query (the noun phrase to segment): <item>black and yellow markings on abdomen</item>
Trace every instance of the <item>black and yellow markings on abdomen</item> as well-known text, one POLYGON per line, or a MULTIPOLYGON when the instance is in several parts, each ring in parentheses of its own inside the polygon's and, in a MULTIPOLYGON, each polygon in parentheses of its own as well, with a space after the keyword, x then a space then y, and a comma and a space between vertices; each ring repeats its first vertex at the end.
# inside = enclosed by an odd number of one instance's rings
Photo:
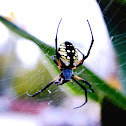
POLYGON ((61 44, 58 51, 60 55, 60 58, 65 65, 68 66, 71 64, 74 66, 76 66, 78 60, 78 56, 77 49, 69 42, 65 42, 61 44))

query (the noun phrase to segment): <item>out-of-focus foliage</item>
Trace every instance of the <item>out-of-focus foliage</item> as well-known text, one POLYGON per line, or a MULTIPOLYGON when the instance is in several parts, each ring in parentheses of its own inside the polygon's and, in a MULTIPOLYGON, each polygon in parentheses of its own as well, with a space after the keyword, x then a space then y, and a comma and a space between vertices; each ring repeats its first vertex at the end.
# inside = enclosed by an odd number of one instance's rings
POLYGON ((126 57, 125 59, 126 55, 126 1, 124 0, 117 0, 113 1, 109 0, 101 0, 99 4, 103 13, 104 18, 106 22, 108 30, 109 30, 110 37, 112 38, 113 46, 114 47, 116 51, 119 69, 118 68, 120 81, 121 82, 123 86, 123 90, 126 95, 126 65, 125 61, 126 63, 126 57), (105 8, 108 7, 107 9, 105 8))
MULTIPOLYGON (((126 57, 126 20, 126 0, 97 0, 97 1, 99 4, 103 13, 104 18, 107 25, 108 31, 109 29, 109 34, 111 38, 114 49, 115 47, 117 62, 118 60, 118 65, 117 69, 119 78, 122 85, 122 89, 124 94, 126 94, 126 57)), ((124 116, 126 113, 123 109, 119 108, 121 106, 116 106, 112 101, 106 98, 104 98, 102 104, 102 125, 104 126, 112 124, 112 125, 116 125, 120 123, 125 124, 125 120, 124 116)), ((117 101, 120 102, 120 99, 117 95, 117 101)))

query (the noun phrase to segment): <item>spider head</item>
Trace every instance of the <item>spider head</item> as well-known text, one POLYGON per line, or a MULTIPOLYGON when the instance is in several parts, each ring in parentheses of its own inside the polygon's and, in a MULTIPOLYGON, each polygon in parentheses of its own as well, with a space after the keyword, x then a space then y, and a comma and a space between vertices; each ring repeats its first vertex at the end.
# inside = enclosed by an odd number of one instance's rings
POLYGON ((60 54, 59 58, 63 66, 63 68, 71 68, 76 66, 78 61, 78 52, 75 46, 73 46, 73 44, 67 41, 63 43, 62 43, 59 48, 58 50, 59 56, 60 54))
POLYGON ((65 80, 66 81, 70 81, 71 78, 73 74, 72 69, 63 69, 62 74, 63 72, 63 76, 65 80))

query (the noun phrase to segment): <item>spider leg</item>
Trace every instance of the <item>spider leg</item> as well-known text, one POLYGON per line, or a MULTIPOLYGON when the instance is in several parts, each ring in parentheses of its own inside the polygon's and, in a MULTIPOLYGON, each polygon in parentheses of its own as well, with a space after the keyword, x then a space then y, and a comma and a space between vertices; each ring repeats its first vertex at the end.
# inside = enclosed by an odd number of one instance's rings
POLYGON ((56 56, 57 55, 52 55, 52 58, 55 64, 58 66, 58 63, 55 58, 56 56))
POLYGON ((95 93, 94 92, 94 90, 92 88, 91 84, 85 80, 81 78, 76 75, 73 75, 75 78, 83 82, 87 85, 88 85, 91 90, 92 91, 88 90, 91 92, 95 93))
POLYGON ((58 53, 57 46, 57 37, 59 26, 61 22, 62 18, 61 18, 57 28, 56 36, 55 40, 56 52, 56 57, 58 57, 58 53))
POLYGON ((44 88, 32 95, 29 94, 27 90, 27 95, 31 97, 33 97, 37 95, 46 89, 54 83, 60 76, 59 74, 57 77, 44 87, 44 88))
POLYGON ((92 38, 89 50, 88 50, 87 54, 84 58, 84 60, 89 56, 90 52, 91 49, 94 42, 93 34, 92 31, 89 21, 87 20, 90 30, 92 38))
POLYGON ((87 20, 90 30, 92 38, 90 46, 86 56, 84 56, 84 55, 78 48, 77 50, 81 53, 83 57, 82 60, 79 61, 76 67, 72 68, 75 69, 81 65, 82 65, 84 60, 87 58, 88 58, 88 57, 90 53, 90 51, 93 45, 94 41, 92 30, 90 24, 88 20, 87 20))
POLYGON ((85 60, 85 56, 84 55, 80 50, 76 48, 82 55, 83 57, 77 64, 77 66, 73 67, 72 70, 76 69, 78 67, 83 64, 84 60, 85 60))
POLYGON ((72 79, 71 78, 70 81, 72 85, 73 83, 72 79))
POLYGON ((54 62, 61 71, 61 64, 59 59, 58 58, 58 63, 55 58, 57 56, 53 55, 52 54, 52 58, 54 62))
POLYGON ((77 49, 82 55, 83 56, 82 60, 80 60, 77 64, 76 68, 83 64, 83 63, 85 59, 85 57, 83 53, 78 49, 77 49))
POLYGON ((87 102, 87 91, 85 87, 77 80, 72 76, 71 78, 85 91, 85 102, 81 105, 77 107, 73 108, 75 109, 79 108, 86 104, 87 102))

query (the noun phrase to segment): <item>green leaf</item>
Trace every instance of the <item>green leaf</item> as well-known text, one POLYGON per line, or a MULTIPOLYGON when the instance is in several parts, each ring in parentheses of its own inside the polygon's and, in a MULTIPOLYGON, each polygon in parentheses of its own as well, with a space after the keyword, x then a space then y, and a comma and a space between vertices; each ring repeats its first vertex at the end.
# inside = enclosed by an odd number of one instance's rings
MULTIPOLYGON (((92 85, 93 89, 94 89, 95 93, 92 93, 88 92, 88 96, 90 96, 93 100, 101 102, 101 100, 105 97, 113 102, 113 104, 115 104, 124 109, 126 109, 126 96, 125 96, 119 91, 111 87, 107 84, 101 79, 91 71, 84 66, 82 66, 77 69, 76 70, 77 73, 83 69, 85 70, 78 76, 86 78, 84 79, 89 81, 92 85)), ((54 54, 55 50, 54 48, 50 46, 36 38, 25 31, 21 29, 17 26, 4 18, 1 15, 0 17, 0 21, 12 31, 17 34, 27 39, 32 41, 38 45, 44 53, 49 55, 50 56, 54 54), (44 50, 45 48, 46 46, 46 50, 44 50), (48 49, 49 47, 49 51, 48 49)), ((65 85, 68 85, 76 94, 83 95, 84 95, 84 93, 82 89, 76 88, 76 84, 74 87, 72 84, 69 83, 65 85)), ((56 66, 55 64, 56 71, 59 72, 56 66)), ((88 88, 87 86, 86 88, 88 88)))

